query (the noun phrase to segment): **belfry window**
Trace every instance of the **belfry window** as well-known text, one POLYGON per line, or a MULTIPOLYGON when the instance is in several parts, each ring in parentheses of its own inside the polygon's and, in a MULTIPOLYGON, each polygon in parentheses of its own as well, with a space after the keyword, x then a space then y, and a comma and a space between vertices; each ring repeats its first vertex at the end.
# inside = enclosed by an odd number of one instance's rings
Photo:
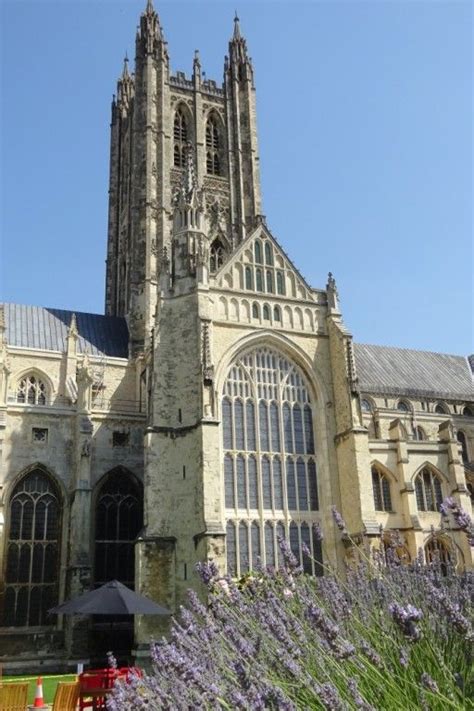
POLYGON ((418 511, 439 511, 439 507, 443 500, 440 477, 428 468, 424 468, 417 476, 415 480, 415 489, 418 511))
POLYGON ((208 174, 213 175, 221 175, 221 168, 220 151, 221 149, 219 132, 216 119, 211 115, 208 119, 206 126, 206 169, 208 174))
POLYGON ((302 543, 306 543, 317 561, 321 561, 320 546, 311 533, 312 523, 318 519, 318 493, 313 426, 312 404, 304 377, 297 367, 279 353, 266 348, 261 348, 245 354, 231 365, 223 390, 222 409, 222 425, 224 452, 223 470, 228 542, 227 549, 229 574, 240 575, 255 566, 259 557, 268 565, 279 565, 277 536, 291 537, 299 560, 308 572, 319 573, 319 565, 302 556, 302 543))
POLYGON ((184 167, 185 165, 187 141, 188 141, 188 132, 186 120, 182 110, 179 107, 175 114, 173 131, 174 139, 174 167, 184 167))
POLYGON ((210 249, 210 264, 209 266, 211 273, 215 273, 222 265, 224 262, 224 257, 225 253, 223 245, 219 239, 215 239, 212 243, 210 249))
POLYGON ((50 476, 38 467, 23 477, 13 490, 9 505, 9 517, 10 523, 7 544, 5 586, 5 602, 2 624, 6 626, 37 626, 54 624, 56 619, 47 614, 48 609, 57 603, 61 529, 61 505, 59 493, 50 476))
POLYGON ((26 376, 20 380, 17 388, 16 399, 17 402, 31 405, 45 405, 47 401, 47 389, 45 383, 35 375, 31 374, 26 376))
POLYGON ((372 482, 374 501, 375 510, 388 512, 392 511, 391 495, 390 490, 390 484, 387 476, 376 467, 372 467, 371 474, 372 472, 372 482))
POLYGON ((126 470, 120 468, 110 473, 98 491, 95 513, 95 539, 94 584, 98 586, 115 578, 130 587, 134 588, 135 570, 135 540, 143 525, 143 511, 142 494, 140 486, 126 470))

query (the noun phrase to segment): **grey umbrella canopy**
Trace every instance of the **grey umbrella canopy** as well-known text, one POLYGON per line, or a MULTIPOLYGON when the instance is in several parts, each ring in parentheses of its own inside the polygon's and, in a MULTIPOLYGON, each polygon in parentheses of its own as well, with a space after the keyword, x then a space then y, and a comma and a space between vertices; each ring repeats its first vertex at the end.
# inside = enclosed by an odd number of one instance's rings
POLYGON ((129 615, 134 614, 157 615, 171 615, 170 611, 147 598, 134 592, 117 580, 113 580, 92 591, 52 608, 48 612, 52 614, 77 614, 85 615, 89 614, 100 615, 129 615))

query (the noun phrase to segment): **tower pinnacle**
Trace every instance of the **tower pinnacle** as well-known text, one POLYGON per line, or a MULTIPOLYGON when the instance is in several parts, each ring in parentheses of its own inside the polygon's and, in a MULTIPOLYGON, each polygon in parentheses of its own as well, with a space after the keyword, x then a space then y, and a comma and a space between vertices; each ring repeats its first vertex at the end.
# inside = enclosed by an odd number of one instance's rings
POLYGON ((234 22, 234 26, 233 39, 236 40, 241 39, 240 25, 240 21, 238 16, 237 11, 235 11, 234 22))

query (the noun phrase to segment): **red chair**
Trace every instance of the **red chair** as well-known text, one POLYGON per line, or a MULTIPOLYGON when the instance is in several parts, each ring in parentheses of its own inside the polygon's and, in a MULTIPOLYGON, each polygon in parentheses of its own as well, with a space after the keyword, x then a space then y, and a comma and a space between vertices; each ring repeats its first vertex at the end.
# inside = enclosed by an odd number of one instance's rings
POLYGON ((117 674, 115 669, 106 668, 106 669, 87 670, 79 675, 80 690, 79 697, 79 707, 80 711, 84 709, 91 709, 94 711, 105 711, 106 707, 106 695, 111 692, 117 674))

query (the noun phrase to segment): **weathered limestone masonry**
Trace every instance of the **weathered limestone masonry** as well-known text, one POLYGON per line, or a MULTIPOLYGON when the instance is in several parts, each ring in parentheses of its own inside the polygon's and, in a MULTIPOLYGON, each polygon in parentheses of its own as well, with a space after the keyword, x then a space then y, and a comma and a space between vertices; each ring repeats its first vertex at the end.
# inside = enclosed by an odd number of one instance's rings
MULTIPOLYGON (((223 572, 239 577, 258 562, 279 566, 278 536, 285 536, 307 573, 320 575, 322 563, 341 567, 357 554, 359 541, 383 547, 398 530, 397 552, 402 561, 413 560, 420 550, 428 562, 437 557, 461 570, 473 565, 465 533, 440 518, 439 505, 448 495, 470 512, 474 483, 474 393, 471 362, 465 357, 356 344, 343 321, 335 280, 330 273, 325 289, 312 289, 268 229, 261 207, 254 73, 237 17, 225 62, 223 86, 204 77, 198 52, 194 56, 192 77, 170 74, 167 44, 156 10, 148 0, 136 37, 135 72, 125 62, 112 105, 105 316, 10 304, 0 308, 0 660, 7 670, 58 669, 100 651, 109 642, 96 623, 47 617, 49 607, 115 577, 177 612, 189 587, 201 590, 195 563, 212 558, 223 572), (342 512, 349 535, 342 538, 333 521, 331 506, 342 512), (324 531, 323 547, 314 533, 314 523, 324 531), (311 549, 313 561, 302 555, 304 545, 311 549)), ((135 654, 146 656, 150 639, 168 630, 169 618, 135 618, 135 654)), ((122 641, 130 650, 132 628, 124 624, 122 641)))

